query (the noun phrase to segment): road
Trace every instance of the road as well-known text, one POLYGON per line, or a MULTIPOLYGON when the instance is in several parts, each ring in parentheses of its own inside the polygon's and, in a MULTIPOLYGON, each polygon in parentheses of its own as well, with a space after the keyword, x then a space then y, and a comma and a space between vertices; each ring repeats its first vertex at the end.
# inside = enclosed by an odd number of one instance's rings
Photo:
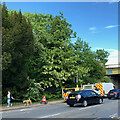
POLYGON ((118 107, 119 100, 112 100, 104 99, 104 100, 103 104, 90 105, 86 107, 79 106, 69 107, 66 103, 62 103, 51 105, 45 105, 45 106, 29 108, 25 109, 21 109, 12 111, 6 111, 2 113, 2 117, 5 118, 93 118, 97 119, 102 118, 119 118, 118 107))

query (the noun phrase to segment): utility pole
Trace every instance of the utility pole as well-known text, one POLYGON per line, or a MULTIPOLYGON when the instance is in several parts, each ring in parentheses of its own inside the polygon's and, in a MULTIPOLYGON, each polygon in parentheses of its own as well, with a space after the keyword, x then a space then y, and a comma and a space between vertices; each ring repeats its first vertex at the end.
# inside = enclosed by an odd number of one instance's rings
POLYGON ((74 78, 74 83, 77 83, 76 90, 75 90, 76 92, 79 88, 78 87, 78 79, 76 75, 74 78))

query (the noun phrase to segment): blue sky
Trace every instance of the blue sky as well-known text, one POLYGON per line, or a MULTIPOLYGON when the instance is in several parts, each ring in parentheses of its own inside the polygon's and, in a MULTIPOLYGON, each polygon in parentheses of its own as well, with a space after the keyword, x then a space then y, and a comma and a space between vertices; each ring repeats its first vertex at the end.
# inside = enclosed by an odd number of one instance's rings
MULTIPOLYGON (((92 49, 93 50, 100 48, 103 48, 111 53, 111 56, 108 58, 117 58, 118 52, 117 54, 118 46, 118 4, 117 2, 113 3, 107 2, 8 2, 6 4, 8 8, 8 9, 12 9, 17 10, 21 9, 22 12, 42 13, 55 15, 59 15, 59 11, 61 11, 68 22, 72 24, 72 28, 76 33, 77 31, 77 37, 83 38, 81 39, 85 41, 86 41, 92 49)), ((74 40, 71 41, 74 42, 74 40)))

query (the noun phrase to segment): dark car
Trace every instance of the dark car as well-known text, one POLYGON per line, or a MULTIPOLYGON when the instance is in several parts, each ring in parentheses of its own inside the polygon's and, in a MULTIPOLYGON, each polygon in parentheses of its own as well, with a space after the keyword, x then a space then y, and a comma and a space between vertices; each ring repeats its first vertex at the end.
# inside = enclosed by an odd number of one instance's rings
POLYGON ((99 103, 100 105, 103 101, 103 100, 102 96, 97 94, 97 93, 92 90, 80 90, 82 91, 77 91, 73 92, 70 94, 69 95, 67 100, 67 104, 71 107, 75 105, 76 104, 81 104, 85 107, 89 104, 99 103))
POLYGON ((120 98, 120 89, 112 89, 114 90, 110 90, 107 95, 107 96, 109 99, 114 98, 120 98))

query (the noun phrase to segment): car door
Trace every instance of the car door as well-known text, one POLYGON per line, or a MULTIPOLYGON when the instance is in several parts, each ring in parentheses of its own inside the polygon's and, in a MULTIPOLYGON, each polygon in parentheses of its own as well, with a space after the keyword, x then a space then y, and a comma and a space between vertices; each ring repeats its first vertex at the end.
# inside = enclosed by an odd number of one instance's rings
POLYGON ((95 91, 90 91, 90 93, 91 103, 97 103, 98 99, 98 97, 97 93, 93 92, 95 91))
POLYGON ((86 95, 85 99, 87 100, 88 104, 91 104, 92 103, 92 99, 91 92, 90 90, 86 90, 86 95))

